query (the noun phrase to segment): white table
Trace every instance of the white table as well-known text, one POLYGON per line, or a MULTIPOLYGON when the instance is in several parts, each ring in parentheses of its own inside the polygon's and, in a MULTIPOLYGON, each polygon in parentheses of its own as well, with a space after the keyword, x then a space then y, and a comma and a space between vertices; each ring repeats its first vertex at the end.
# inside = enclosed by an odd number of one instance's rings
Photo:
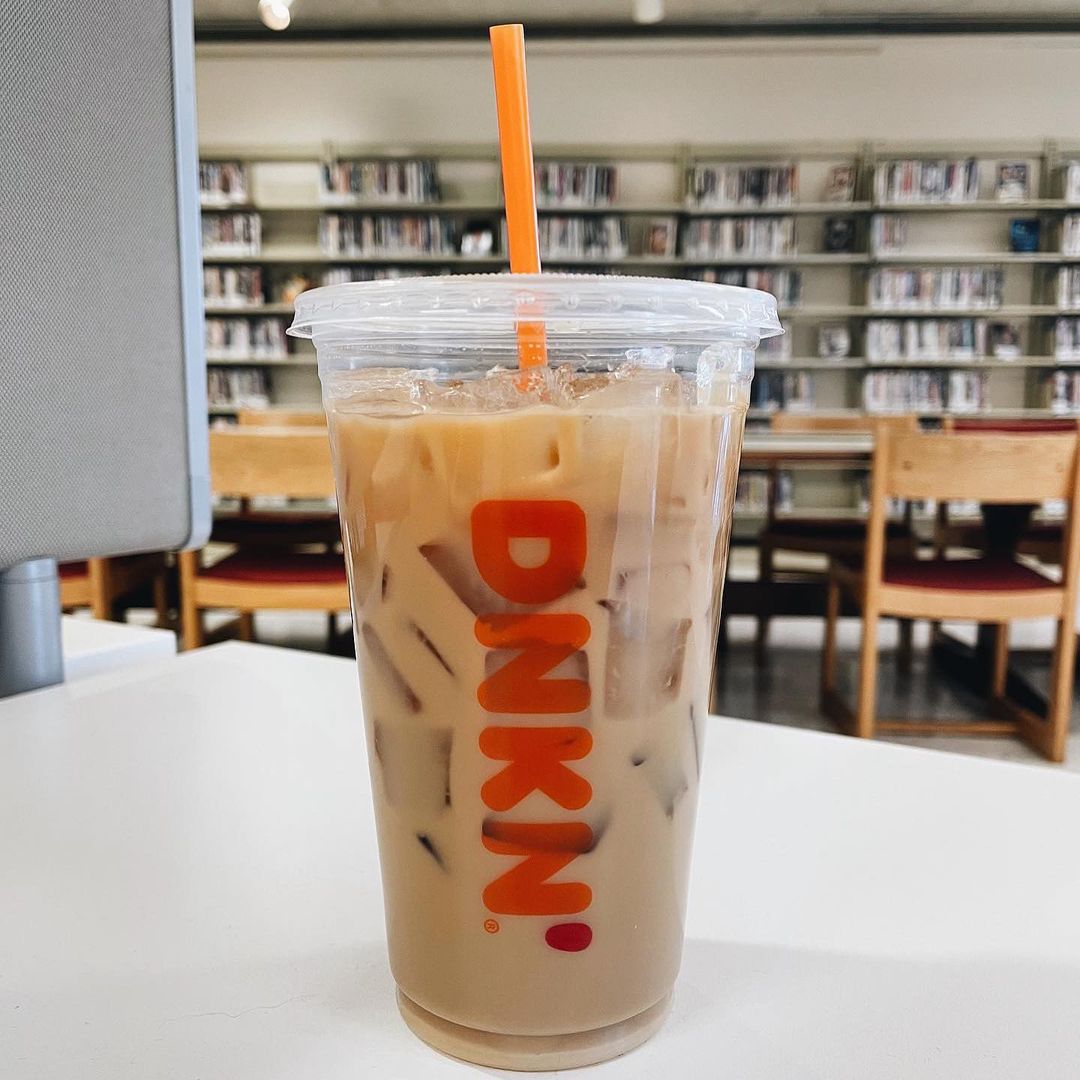
MULTIPOLYGON (((440 1057, 412 1038, 397 1015, 384 953, 379 877, 352 662, 256 646, 232 644, 0 702, 0 1075, 6 1080, 398 1080, 503 1075, 440 1057)), ((728 720, 713 720, 709 734, 685 963, 670 1021, 651 1044, 581 1076, 828 1080, 1075 1080, 1080 1060, 1080 778, 1056 772, 728 720)))
POLYGON ((65 679, 78 679, 131 665, 173 656, 176 652, 176 635, 170 630, 63 615, 61 625, 65 679))

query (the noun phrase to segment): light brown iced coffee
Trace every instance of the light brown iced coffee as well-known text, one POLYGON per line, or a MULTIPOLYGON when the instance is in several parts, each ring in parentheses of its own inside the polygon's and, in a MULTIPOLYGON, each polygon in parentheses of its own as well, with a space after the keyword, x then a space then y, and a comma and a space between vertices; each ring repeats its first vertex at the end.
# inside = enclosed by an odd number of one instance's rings
MULTIPOLYGON (((676 349, 616 345, 612 360, 559 364, 558 322, 548 319, 552 364, 523 378, 497 364, 468 374, 355 363, 322 372, 348 566, 379 838, 391 963, 406 1020, 423 1038, 452 1054, 491 1065, 540 1070, 609 1058, 639 1043, 660 1025, 679 965, 693 825, 722 580, 747 392, 745 340, 717 349, 694 339, 689 350, 701 363, 677 371, 676 349)), ((582 289, 568 278, 551 288, 582 289)))

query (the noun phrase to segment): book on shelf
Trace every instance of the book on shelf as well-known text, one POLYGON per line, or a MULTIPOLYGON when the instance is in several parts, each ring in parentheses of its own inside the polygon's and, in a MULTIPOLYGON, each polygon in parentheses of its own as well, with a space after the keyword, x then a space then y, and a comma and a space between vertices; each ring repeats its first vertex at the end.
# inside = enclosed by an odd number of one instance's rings
POLYGON ((246 266, 211 266, 203 267, 204 303, 209 306, 241 308, 259 306, 264 302, 264 294, 261 268, 246 266))
POLYGON ((831 165, 827 174, 824 192, 824 202, 846 203, 854 201, 856 182, 856 166, 852 164, 831 165))
POLYGON ((915 204, 960 203, 974 201, 978 198, 979 184, 979 162, 974 158, 933 160, 913 159, 899 159, 878 163, 874 173, 875 199, 881 203, 911 203, 915 204))
POLYGON ((998 162, 996 172, 995 196, 998 201, 1022 201, 1028 199, 1030 192, 1030 171, 1029 164, 1023 161, 998 162))
MULTIPOLYGON (((553 216, 545 215, 538 220, 538 237, 541 256, 556 263, 560 258, 579 259, 618 260, 626 257, 629 251, 626 221, 618 215, 588 216, 577 215, 553 216)), ((502 224, 502 248, 507 251, 505 220, 502 224)))
POLYGON ((769 165, 733 164, 694 165, 688 169, 686 188, 688 205, 700 208, 737 208, 741 206, 768 207, 781 207, 794 205, 798 192, 798 167, 793 161, 769 165))
POLYGON ((1062 218, 1060 250, 1063 255, 1080 255, 1080 214, 1067 214, 1062 218))
POLYGON ((1004 275, 1002 267, 964 267, 907 268, 878 268, 871 273, 868 286, 868 304, 875 310, 902 310, 906 308, 944 310, 982 308, 990 310, 1002 306, 1004 275))
POLYGON ((985 410, 988 400, 988 380, 986 372, 958 371, 929 371, 925 370, 899 371, 868 372, 863 379, 863 395, 864 409, 871 413, 891 413, 904 412, 937 413, 943 412, 972 413, 985 410))
POLYGON ((250 199, 249 172, 247 164, 239 161, 199 161, 200 202, 203 207, 225 207, 247 204, 250 199))
POLYGON ((850 355, 851 345, 851 336, 850 329, 846 323, 821 323, 818 329, 818 357, 829 359, 844 359, 850 355))
POLYGON ((801 303, 803 282, 801 270, 786 268, 707 268, 689 270, 687 278, 720 284, 752 288, 773 294, 781 307, 796 307, 801 303))
POLYGON ((327 204, 357 201, 400 203, 438 203, 441 197, 437 160, 426 158, 411 159, 380 159, 368 160, 340 159, 323 162, 321 169, 320 199, 327 204))
POLYGON ((987 331, 986 320, 978 318, 940 319, 874 319, 866 321, 866 357, 870 362, 962 360, 976 359, 986 355, 987 331))
POLYGON ((618 170, 614 165, 594 162, 545 161, 535 161, 534 167, 537 201, 539 206, 559 208, 608 206, 616 201, 618 194, 618 170))
POLYGON ((741 256, 762 257, 779 257, 796 254, 795 218, 790 217, 735 217, 694 219, 683 224, 682 253, 685 258, 700 260, 741 256))
POLYGON ((1042 380, 1042 397, 1044 407, 1059 415, 1068 415, 1080 413, 1080 370, 1056 370, 1045 375, 1042 380))
POLYGON ((204 259, 211 259, 215 256, 236 256, 259 255, 261 248, 261 214, 253 212, 236 212, 232 213, 202 213, 202 246, 204 259))
POLYGON ((907 239, 907 216, 900 214, 879 214, 873 215, 871 227, 871 252, 878 255, 897 254, 903 252, 907 239))
POLYGON ((212 318, 205 319, 205 354, 208 361, 254 358, 268 360, 283 359, 287 354, 284 320, 277 318, 212 318))
POLYGON ((751 385, 750 407, 771 411, 810 411, 814 406, 814 384, 812 375, 806 371, 786 372, 763 370, 756 373, 751 385))
POLYGON ((1070 203, 1080 203, 1080 161, 1067 161, 1063 167, 1063 199, 1070 203))
POLYGON ((1008 233, 1009 239, 1010 251, 1017 253, 1033 253, 1039 251, 1041 232, 1041 221, 1037 218, 1015 218, 1010 220, 1008 233))
POLYGON ((207 371, 207 384, 208 406, 213 407, 236 408, 266 408, 270 403, 269 384, 266 371, 259 368, 214 368, 207 371))
POLYGON ((1074 266, 1064 266, 1059 268, 1057 274, 1056 302, 1058 307, 1067 309, 1080 307, 1080 265, 1074 266))
POLYGON ((1054 354, 1056 359, 1064 361, 1080 361, 1080 318, 1074 317, 1058 317, 1055 322, 1054 343, 1054 354))
POLYGON ((343 214, 327 213, 320 216, 319 229, 320 248, 327 254, 357 257, 432 256, 453 256, 458 253, 453 220, 435 214, 423 215, 343 214))

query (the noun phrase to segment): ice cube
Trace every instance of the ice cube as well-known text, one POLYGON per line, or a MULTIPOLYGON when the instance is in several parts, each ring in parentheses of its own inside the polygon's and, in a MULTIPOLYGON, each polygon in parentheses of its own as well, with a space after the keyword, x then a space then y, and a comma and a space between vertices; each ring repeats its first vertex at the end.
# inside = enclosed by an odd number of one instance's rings
POLYGON ((450 728, 431 729, 385 722, 377 718, 373 724, 373 747, 387 802, 395 808, 415 814, 422 822, 437 817, 451 805, 450 764, 454 732, 450 728))
POLYGON ((420 553, 463 603, 474 615, 504 611, 508 605, 481 578, 473 562, 471 552, 465 553, 449 545, 433 543, 424 545, 419 548, 420 553))
POLYGON ((643 715, 676 699, 682 686, 688 637, 693 621, 688 618, 663 622, 656 628, 647 614, 624 602, 607 600, 599 602, 609 613, 604 692, 605 708, 608 715, 614 718, 643 715))
POLYGON ((362 627, 361 634, 374 670, 386 684, 390 686, 403 705, 412 713, 420 713, 422 706, 420 700, 393 660, 373 626, 365 621, 362 627))

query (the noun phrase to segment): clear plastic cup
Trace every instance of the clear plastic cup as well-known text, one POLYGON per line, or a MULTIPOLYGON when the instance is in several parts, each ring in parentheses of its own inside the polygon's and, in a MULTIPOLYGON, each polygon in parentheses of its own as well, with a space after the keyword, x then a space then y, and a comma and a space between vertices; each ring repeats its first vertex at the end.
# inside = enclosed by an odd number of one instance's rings
POLYGON ((741 441, 756 344, 780 330, 773 296, 746 289, 683 281, 551 274, 441 277, 348 284, 309 291, 298 298, 291 334, 315 339, 332 446, 351 594, 382 869, 390 960, 405 1021, 420 1037, 446 1053, 480 1064, 528 1070, 568 1068, 614 1057, 641 1043, 661 1025, 679 966, 696 797, 741 441), (519 372, 519 332, 533 346, 542 323, 548 365, 519 372))

